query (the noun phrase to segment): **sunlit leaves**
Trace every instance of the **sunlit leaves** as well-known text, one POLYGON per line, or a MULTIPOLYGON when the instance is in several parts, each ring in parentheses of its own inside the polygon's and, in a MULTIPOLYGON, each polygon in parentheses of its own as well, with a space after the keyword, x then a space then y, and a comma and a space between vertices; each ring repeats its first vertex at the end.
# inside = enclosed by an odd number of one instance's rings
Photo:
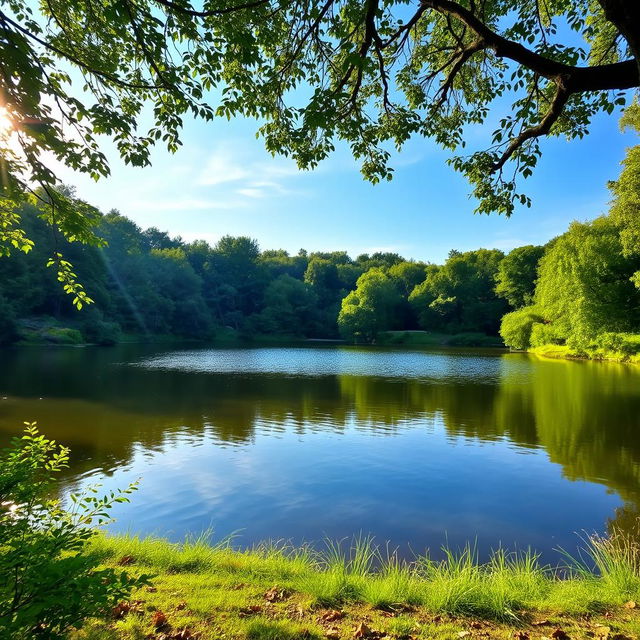
MULTIPOLYGON (((405 0, 268 0, 252 3, 206 2, 201 6, 186 1, 130 0, 47 0, 35 15, 23 0, 10 0, 0 18, 0 63, 4 79, 0 98, 8 107, 17 126, 14 140, 2 148, 3 170, 0 187, 3 197, 19 200, 33 187, 52 189, 58 181, 44 157, 48 154, 73 169, 97 179, 110 175, 107 160, 100 150, 99 135, 109 136, 127 165, 148 166, 152 147, 159 143, 173 153, 181 146, 180 134, 186 118, 249 117, 260 120, 259 129, 269 152, 291 156, 301 168, 313 168, 335 150, 338 139, 344 141, 359 162, 365 179, 375 182, 392 178, 391 148, 400 149, 414 134, 428 137, 455 154, 450 163, 470 180, 478 211, 511 214, 516 206, 531 204, 517 184, 532 175, 542 152, 536 135, 510 147, 526 130, 538 127, 553 104, 562 72, 546 72, 506 54, 503 43, 510 41, 542 59, 567 68, 616 62, 630 57, 629 49, 596 0, 492 0, 482 3, 481 15, 473 2, 448 3, 481 19, 482 30, 474 28, 439 2, 412 3, 405 0), (469 135, 474 126, 499 121, 491 139, 469 135), (485 28, 494 31, 498 40, 490 40, 485 28)), ((579 90, 569 98, 544 135, 585 136, 597 112, 611 113, 626 100, 624 92, 579 90)), ((88 211, 58 205, 56 227, 83 242, 91 238, 87 230, 66 232, 88 211)))

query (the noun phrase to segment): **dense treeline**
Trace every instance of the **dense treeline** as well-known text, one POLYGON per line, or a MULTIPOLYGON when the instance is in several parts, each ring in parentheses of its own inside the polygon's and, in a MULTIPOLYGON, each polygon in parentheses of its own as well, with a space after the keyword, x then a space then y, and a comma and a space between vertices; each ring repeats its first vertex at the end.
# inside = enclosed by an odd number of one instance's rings
MULTIPOLYGON (((467 334, 468 342, 482 342, 481 337, 501 335, 506 345, 520 349, 557 347, 561 353, 624 358, 640 352, 640 199, 640 145, 629 149, 619 181, 610 184, 614 198, 609 214, 586 223, 574 222, 567 232, 543 246, 522 246, 506 254, 498 250, 452 251, 443 265, 410 261, 395 253, 362 254, 353 260, 345 251, 290 254, 283 250, 260 250, 255 239, 223 236, 214 247, 201 240, 188 243, 155 228, 143 230, 115 210, 103 215, 94 210, 98 233, 107 243, 101 248, 68 241, 52 233, 46 212, 29 205, 20 210, 21 222, 36 248, 0 260, 0 342, 11 342, 40 328, 39 339, 114 343, 124 334, 209 339, 228 331, 238 336, 278 336, 316 338, 342 338, 358 342, 378 341, 381 332, 423 330, 439 334, 467 334), (55 269, 47 266, 48 257, 61 252, 95 302, 78 313, 64 292, 55 269)), ((634 105, 627 110, 623 124, 640 129, 640 106, 634 105)))
MULTIPOLYGON (((640 352, 640 233, 640 145, 628 149, 619 180, 610 184, 613 197, 609 213, 586 223, 573 222, 568 231, 551 242, 539 263, 536 288, 532 297, 518 301, 517 310, 506 315, 502 321, 501 334, 506 344, 519 349, 537 348, 550 352, 553 344, 559 346, 558 353, 624 359, 640 352)), ((635 104, 626 111, 622 124, 640 130, 640 106, 635 104)))
POLYGON ((169 335, 207 340, 229 329, 240 335, 273 335, 374 341, 379 331, 423 329, 440 332, 477 332, 496 336, 501 316, 510 309, 509 296, 527 296, 533 288, 533 273, 512 273, 504 267, 511 260, 500 251, 483 249, 462 253, 453 250, 443 266, 406 260, 395 253, 362 254, 353 260, 346 252, 288 254, 285 250, 260 250, 256 241, 246 237, 222 237, 214 247, 202 241, 187 243, 155 228, 144 230, 116 211, 100 215, 97 232, 108 242, 104 249, 70 242, 53 235, 37 207, 25 207, 20 211, 22 222, 36 247, 28 254, 16 253, 0 261, 0 332, 5 343, 18 338, 21 332, 52 320, 74 330, 47 328, 45 339, 114 343, 124 334, 169 335), (94 302, 78 313, 58 282, 55 268, 46 267, 47 258, 58 251, 67 259, 94 302), (505 293, 496 293, 496 282, 503 282, 505 293))

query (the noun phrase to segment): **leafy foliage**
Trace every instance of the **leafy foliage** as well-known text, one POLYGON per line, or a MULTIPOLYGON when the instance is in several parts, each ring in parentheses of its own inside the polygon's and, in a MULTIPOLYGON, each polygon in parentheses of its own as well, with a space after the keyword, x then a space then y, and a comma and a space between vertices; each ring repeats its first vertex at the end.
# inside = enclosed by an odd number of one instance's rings
POLYGON ((12 447, 0 454, 0 633, 3 638, 19 640, 26 637, 61 638, 70 627, 80 627, 89 616, 102 615, 135 588, 148 582, 146 577, 133 578, 124 571, 111 568, 100 568, 98 560, 87 551, 97 527, 109 521, 108 512, 114 503, 125 501, 134 487, 102 497, 97 495, 97 488, 89 489, 86 493, 72 496, 73 508, 65 509, 58 500, 50 497, 53 486, 53 475, 67 466, 69 450, 40 435, 35 424, 27 424, 24 435, 13 441, 12 447))
POLYGON ((544 252, 544 247, 540 246, 527 245, 514 249, 506 255, 500 264, 496 278, 496 293, 507 301, 512 308, 519 308, 532 304, 537 274, 538 263, 544 252))
MULTIPOLYGON (((638 248, 638 195, 640 191, 640 144, 628 150, 619 181, 610 184, 614 197, 609 215, 600 217, 589 223, 573 223, 568 231, 552 242, 539 262, 536 288, 533 298, 535 304, 504 316, 500 333, 507 344, 518 348, 539 347, 549 344, 560 344, 595 357, 617 354, 624 358, 640 351, 637 334, 640 330, 640 252, 638 248)), ((623 124, 640 127, 638 106, 634 104, 627 111, 623 124)), ((499 280, 498 290, 506 289, 509 279, 499 280)), ((504 260, 500 269, 506 271, 504 260)))
POLYGON ((518 309, 503 316, 500 329, 500 335, 506 344, 516 349, 526 349, 532 346, 531 336, 533 327, 536 323, 542 324, 544 319, 536 310, 535 306, 531 306, 518 309))
POLYGON ((506 303, 495 294, 495 278, 504 255, 500 250, 479 249, 475 251, 465 252, 452 251, 443 266, 429 268, 426 279, 412 290, 409 299, 417 315, 421 327, 428 330, 477 331, 492 334, 496 333, 499 319, 507 309, 506 303))
MULTIPOLYGON (((180 132, 186 117, 203 118, 243 116, 259 119, 268 151, 293 156, 300 167, 313 168, 343 140, 361 164, 364 176, 374 182, 391 178, 390 148, 401 148, 412 135, 428 136, 453 153, 450 163, 471 181, 480 212, 512 213, 516 203, 530 204, 516 182, 531 175, 541 153, 539 139, 549 135, 579 138, 587 134, 590 121, 599 112, 611 113, 625 101, 625 91, 639 86, 640 8, 615 0, 485 1, 463 0, 385 1, 328 0, 318 3, 301 0, 208 1, 194 5, 188 0, 148 0, 93 3, 82 0, 51 0, 36 4, 21 0, 6 0, 0 12, 0 146, 3 168, 0 190, 0 244, 4 252, 33 246, 15 216, 15 205, 46 204, 46 221, 68 241, 100 245, 92 209, 59 190, 50 158, 96 179, 109 176, 109 167, 98 137, 110 137, 126 164, 148 166, 151 150, 158 142, 173 152, 180 146, 180 132), (490 139, 467 152, 468 128, 493 120, 499 122, 490 139), (493 115, 497 97, 502 116, 493 115)), ((78 302, 87 304, 72 278, 64 281, 78 302)))
POLYGON ((376 338, 378 332, 384 329, 394 328, 392 323, 401 299, 400 293, 392 280, 382 269, 374 267, 358 278, 356 289, 350 293, 344 298, 338 318, 338 324, 342 335, 348 339, 370 342, 376 338))

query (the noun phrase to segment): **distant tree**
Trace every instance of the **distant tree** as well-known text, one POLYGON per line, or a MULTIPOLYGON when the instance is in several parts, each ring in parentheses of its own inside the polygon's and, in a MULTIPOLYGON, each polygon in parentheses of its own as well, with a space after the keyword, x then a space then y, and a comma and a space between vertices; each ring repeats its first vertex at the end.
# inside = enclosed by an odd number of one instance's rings
POLYGON ((407 261, 403 261, 391 265, 388 270, 388 274, 397 284, 404 297, 408 297, 417 285, 424 281, 426 274, 426 264, 407 261))
POLYGON ((610 216, 603 216, 589 223, 572 223, 568 231, 557 239, 540 261, 538 284, 535 293, 535 302, 557 339, 563 339, 576 346, 585 347, 598 335, 604 332, 622 332, 635 330, 640 327, 640 293, 632 283, 633 274, 640 269, 640 256, 626 257, 624 253, 618 223, 610 216))
POLYGON ((504 254, 498 250, 481 249, 464 253, 452 251, 444 265, 434 269, 428 269, 426 279, 414 288, 409 298, 423 329, 452 332, 471 331, 497 334, 501 317, 507 309, 506 303, 495 295, 495 279, 504 254))
POLYGON ((534 294, 538 264, 544 252, 544 246, 525 245, 514 249, 506 255, 500 263, 496 279, 496 294, 506 300, 512 308, 516 309, 532 304, 534 294))
POLYGON ((398 306, 401 301, 401 295, 390 277, 382 270, 378 268, 372 268, 359 277, 356 288, 343 299, 338 319, 338 325, 341 333, 346 339, 369 342, 374 341, 379 332, 393 328, 398 306))
POLYGON ((314 256, 310 260, 304 275, 304 281, 311 285, 319 294, 330 295, 330 292, 340 291, 341 283, 338 273, 338 269, 336 264, 328 259, 314 256))
MULTIPOLYGON (((614 197, 609 215, 621 226, 620 236, 624 255, 629 258, 640 255, 640 145, 635 145, 627 150, 626 156, 623 162, 623 169, 618 180, 609 184, 610 188, 614 197)), ((622 127, 629 127, 640 133, 640 104, 636 102, 626 110, 621 122, 622 127)), ((633 276, 636 286, 640 289, 640 271, 633 276)))
POLYGON ((16 315, 12 306, 4 296, 0 294, 0 345, 5 345, 13 343, 17 339, 18 333, 17 328, 16 315))
POLYGON ((404 258, 398 254, 393 252, 375 252, 371 254, 360 254, 355 262, 365 270, 376 267, 383 268, 389 268, 394 265, 403 262, 404 258))
POLYGON ((268 250, 262 252, 259 259, 261 264, 266 267, 271 277, 277 277, 285 274, 302 281, 308 264, 308 259, 306 255, 302 255, 290 256, 288 252, 284 250, 268 250))
POLYGON ((544 318, 533 305, 528 307, 520 308, 507 314, 501 319, 500 335, 506 345, 521 350, 527 349, 531 346, 531 336, 534 325, 538 323, 544 323, 544 318))
POLYGON ((266 289, 264 299, 265 307, 257 317, 257 325, 259 333, 270 333, 303 336, 309 336, 314 333, 318 311, 317 299, 311 286, 284 273, 269 283, 266 289))
POLYGON ((144 230, 143 235, 148 242, 148 246, 152 249, 171 249, 178 248, 182 245, 182 241, 180 237, 175 238, 171 238, 167 231, 162 231, 155 227, 151 227, 144 230))
POLYGON ((351 263, 337 265, 338 277, 342 290, 350 291, 355 288, 357 280, 365 270, 360 264, 351 262, 351 263))
POLYGON ((222 312, 224 324, 238 326, 238 317, 247 316, 258 311, 262 305, 262 299, 267 282, 267 274, 264 268, 259 262, 260 250, 256 240, 242 236, 238 237, 224 236, 216 244, 211 255, 212 269, 216 275, 214 296, 218 297, 222 312))

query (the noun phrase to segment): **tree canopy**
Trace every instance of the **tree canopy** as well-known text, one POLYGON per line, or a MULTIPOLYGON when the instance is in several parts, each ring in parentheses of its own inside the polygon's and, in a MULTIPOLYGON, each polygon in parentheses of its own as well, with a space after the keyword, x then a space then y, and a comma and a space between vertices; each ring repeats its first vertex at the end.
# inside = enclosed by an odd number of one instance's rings
MULTIPOLYGON (((47 0, 36 4, 22 0, 5 0, 0 11, 0 118, 2 163, 0 244, 28 250, 31 245, 14 213, 15 202, 37 197, 48 204, 47 221, 69 240, 100 243, 92 229, 93 212, 57 190, 51 158, 97 179, 109 175, 108 164, 97 137, 110 136, 127 164, 148 165, 150 150, 158 142, 174 152, 180 144, 180 130, 186 117, 245 116, 257 118, 268 151, 293 156, 301 167, 311 168, 332 152, 338 140, 348 143, 366 178, 375 181, 391 177, 390 148, 401 147, 413 134, 429 137, 452 152, 451 163, 471 181, 480 212, 512 213, 516 202, 529 203, 516 179, 529 176, 541 153, 539 139, 547 135, 584 136, 594 115, 624 103, 625 91, 640 85, 640 4, 626 0, 319 0, 202 0, 47 0), (484 148, 465 149, 468 127, 497 122, 484 148)), ((65 281, 76 296, 81 293, 70 276, 65 281)), ((56 255, 59 273, 64 266, 56 255)))
MULTIPOLYGON (((573 222, 567 231, 549 244, 539 261, 535 292, 528 300, 521 299, 527 305, 507 315, 502 319, 501 334, 506 344, 519 348, 540 347, 550 344, 566 345, 582 353, 603 350, 626 354, 640 351, 640 257, 639 243, 640 231, 638 220, 640 185, 640 144, 628 149, 619 180, 609 183, 613 196, 609 214, 586 223, 573 222)), ((622 124, 640 130, 640 108, 634 104, 627 112, 622 124)), ((511 270, 506 258, 500 265, 500 273, 511 270)), ((504 281, 499 280, 498 291, 504 288, 504 281)), ((528 248, 514 249, 513 254, 528 248)))

